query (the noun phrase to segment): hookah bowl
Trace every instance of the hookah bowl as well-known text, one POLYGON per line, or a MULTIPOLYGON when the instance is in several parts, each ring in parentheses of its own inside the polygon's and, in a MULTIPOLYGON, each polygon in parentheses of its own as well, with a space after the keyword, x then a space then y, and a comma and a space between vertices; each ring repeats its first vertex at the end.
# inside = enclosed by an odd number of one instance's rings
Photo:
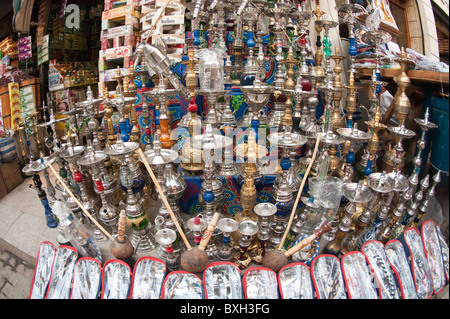
POLYGON ((223 218, 218 221, 217 226, 223 235, 222 246, 219 250, 217 254, 218 259, 224 261, 230 261, 233 256, 233 248, 230 244, 230 234, 234 232, 238 229, 239 225, 234 219, 230 218, 223 218))
POLYGON ((237 124, 238 127, 245 128, 251 127, 255 131, 257 141, 258 139, 259 113, 260 110, 269 100, 272 88, 266 84, 262 84, 258 86, 254 84, 252 85, 247 85, 239 87, 243 94, 244 98, 248 105, 248 109, 247 114, 242 117, 237 124))
POLYGON ((177 235, 175 231, 171 229, 164 228, 157 231, 155 235, 155 240, 159 245, 165 249, 166 253, 165 262, 169 270, 170 271, 174 271, 178 270, 180 263, 180 255, 174 252, 173 246, 172 246, 176 239, 177 239, 177 235))
POLYGON ((233 261, 240 269, 244 269, 248 267, 248 266, 252 260, 247 251, 251 243, 252 237, 254 235, 258 232, 258 226, 257 222, 249 219, 240 221, 238 229, 241 234, 241 237, 239 241, 239 253, 234 256, 233 261))

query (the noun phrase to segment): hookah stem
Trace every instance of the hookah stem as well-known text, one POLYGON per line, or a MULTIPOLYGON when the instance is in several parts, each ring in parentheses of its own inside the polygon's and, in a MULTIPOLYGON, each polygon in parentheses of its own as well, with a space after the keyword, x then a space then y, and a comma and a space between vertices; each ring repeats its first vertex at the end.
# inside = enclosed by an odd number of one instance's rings
POLYGON ((175 215, 172 210, 170 205, 167 200, 165 195, 160 186, 150 166, 141 149, 139 147, 137 150, 140 157, 151 177, 159 193, 161 198, 173 221, 188 250, 192 249, 192 248, 179 224, 175 215))
POLYGON ((316 141, 312 157, 310 162, 305 173, 300 186, 291 214, 284 234, 279 245, 278 249, 281 250, 283 246, 290 229, 295 213, 298 204, 305 184, 313 164, 316 157, 322 134, 318 132, 316 139, 316 141))
POLYGON ((69 195, 70 195, 80 208, 91 220, 110 240, 114 240, 111 234, 108 233, 92 216, 84 207, 80 201, 75 197, 71 191, 66 185, 60 176, 52 166, 53 165, 48 165, 53 174, 59 181, 65 189, 69 195))

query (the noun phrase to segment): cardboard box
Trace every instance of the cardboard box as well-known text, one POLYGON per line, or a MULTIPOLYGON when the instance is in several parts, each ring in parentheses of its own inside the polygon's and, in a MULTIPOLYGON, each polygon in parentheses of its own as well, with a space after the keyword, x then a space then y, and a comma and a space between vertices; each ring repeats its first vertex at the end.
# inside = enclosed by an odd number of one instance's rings
POLYGON ((104 39, 109 39, 111 38, 124 36, 131 35, 135 34, 134 29, 133 31, 132 25, 122 25, 124 26, 120 26, 103 30, 101 32, 101 38, 104 39))
POLYGON ((101 24, 101 28, 102 30, 106 30, 110 28, 116 27, 119 25, 114 25, 117 24, 123 24, 119 26, 128 25, 135 29, 136 31, 139 27, 139 19, 133 15, 129 14, 124 17, 124 21, 123 19, 111 20, 105 19, 107 20, 102 20, 101 24))
POLYGON ((129 57, 133 55, 133 47, 131 46, 120 46, 122 47, 112 48, 108 49, 104 51, 104 60, 111 60, 118 59, 126 57, 129 57))
POLYGON ((120 18, 122 18, 128 15, 132 15, 136 17, 137 18, 139 18, 140 14, 138 8, 138 6, 132 5, 126 5, 128 6, 124 6, 115 8, 108 10, 102 12, 102 20, 110 20, 120 18))
POLYGON ((2 163, 0 167, 0 174, 2 178, 4 184, 6 188, 7 192, 10 192, 21 183, 22 183, 23 179, 22 173, 19 164, 16 159, 12 161, 4 163, 2 163))

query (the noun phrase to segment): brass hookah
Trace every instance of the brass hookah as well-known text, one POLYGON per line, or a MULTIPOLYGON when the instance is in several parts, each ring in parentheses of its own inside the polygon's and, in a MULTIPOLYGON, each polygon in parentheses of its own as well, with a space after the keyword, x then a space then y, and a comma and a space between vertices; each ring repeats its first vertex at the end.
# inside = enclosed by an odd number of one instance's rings
POLYGON ((196 90, 198 83, 198 77, 195 72, 195 68, 198 63, 194 56, 195 52, 193 45, 188 45, 188 60, 181 62, 186 65, 188 70, 185 78, 186 86, 190 93, 190 101, 188 107, 189 114, 182 119, 178 125, 183 127, 187 127, 189 132, 189 143, 185 143, 182 149, 182 161, 180 165, 183 169, 191 173, 200 172, 203 168, 204 163, 203 161, 202 150, 193 147, 193 136, 201 133, 202 121, 201 117, 197 114, 198 107, 195 101, 196 95, 196 90))
MULTIPOLYGON (((140 131, 137 124, 137 119, 136 106, 133 102, 133 104, 130 104, 130 118, 132 127, 130 133, 130 141, 133 142, 140 142, 140 131)), ((136 96, 137 92, 137 87, 134 81, 136 76, 135 74, 135 70, 133 65, 132 62, 129 68, 129 82, 127 90, 124 90, 127 97, 128 96, 136 96)))
POLYGON ((378 135, 379 131, 387 128, 388 127, 380 122, 381 118, 381 110, 379 105, 377 107, 373 121, 366 121, 365 123, 371 131, 371 137, 368 142, 367 146, 368 156, 367 163, 364 169, 364 173, 365 177, 366 177, 372 173, 372 165, 376 158, 375 157, 377 152, 379 148, 380 140, 378 135))
POLYGON ((335 54, 329 57, 335 61, 335 66, 333 70, 335 74, 334 81, 334 87, 335 89, 333 93, 333 101, 334 107, 333 112, 331 118, 331 122, 332 128, 334 133, 337 134, 337 129, 345 127, 345 118, 340 114, 342 94, 343 92, 343 86, 342 86, 340 74, 342 71, 340 64, 341 61, 344 60, 344 56, 340 55, 340 50, 336 45, 335 50, 335 54))
POLYGON ((287 69, 287 78, 284 83, 282 91, 286 96, 285 109, 283 117, 282 116, 280 125, 285 128, 288 126, 293 126, 292 109, 292 102, 291 97, 295 88, 295 83, 293 80, 294 72, 293 67, 297 65, 300 62, 294 58, 292 46, 290 46, 288 51, 287 58, 283 60, 278 62, 278 63, 286 65, 287 69))
MULTIPOLYGON (((325 71, 321 64, 323 60, 323 53, 321 49, 322 44, 321 41, 321 35, 320 35, 323 29, 323 28, 320 24, 316 23, 315 24, 315 30, 317 34, 316 48, 316 52, 315 53, 314 58, 316 62, 315 71, 318 76, 323 76, 325 73, 325 71)), ((320 10, 320 0, 315 0, 316 6, 314 11, 312 11, 312 12, 316 18, 316 22, 321 20, 321 17, 326 13, 320 10)))
MULTIPOLYGON (((406 93, 406 89, 411 83, 406 71, 407 66, 414 62, 408 59, 406 53, 402 47, 400 59, 394 60, 399 63, 401 67, 401 71, 394 79, 398 86, 398 91, 394 100, 394 110, 395 116, 398 121, 398 126, 395 130, 391 130, 394 136, 394 140, 395 144, 399 144, 403 138, 410 138, 415 136, 414 132, 411 131, 406 128, 406 123, 411 107, 410 101, 406 93)), ((387 143, 388 147, 383 158, 383 162, 386 171, 391 171, 393 166, 393 161, 396 156, 395 148, 391 144, 387 143)), ((399 171, 404 167, 404 158, 402 157, 400 162, 397 167, 399 171)))
POLYGON ((105 110, 104 121, 107 136, 106 139, 106 147, 108 147, 114 144, 116 140, 116 135, 115 137, 113 126, 112 117, 114 113, 114 110, 110 104, 108 103, 109 99, 109 95, 108 88, 105 86, 103 90, 103 95, 104 101, 103 106, 105 110))

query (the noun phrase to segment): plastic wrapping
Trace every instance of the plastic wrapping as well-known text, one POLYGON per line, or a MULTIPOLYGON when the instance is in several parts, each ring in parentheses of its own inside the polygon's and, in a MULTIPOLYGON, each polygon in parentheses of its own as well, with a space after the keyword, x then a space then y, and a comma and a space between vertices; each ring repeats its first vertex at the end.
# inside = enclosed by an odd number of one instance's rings
POLYGON ((361 252, 357 251, 353 251, 345 254, 341 259, 341 265, 344 279, 346 286, 349 299, 378 299, 379 297, 378 292, 375 286, 374 278, 372 278, 370 269, 367 264, 365 255, 361 252))
POLYGON ((136 263, 134 267, 130 295, 130 299, 159 299, 163 282, 166 275, 166 264, 162 260, 152 257, 145 256, 140 258, 136 263))
POLYGON ((128 297, 131 284, 131 270, 129 266, 124 262, 120 260, 116 259, 111 259, 104 264, 102 278, 103 276, 103 286, 102 299, 127 299, 128 297))
POLYGON ((345 290, 345 285, 342 274, 339 260, 336 256, 325 254, 315 257, 311 265, 311 275, 318 299, 348 299, 345 290))
POLYGON ((96 259, 88 257, 83 257, 78 260, 75 265, 74 276, 72 290, 71 295, 71 299, 98 299, 101 288, 102 266, 100 262, 96 259))
POLYGON ((436 230, 439 238, 443 260, 444 266, 445 276, 448 283, 449 280, 449 247, 447 242, 441 231, 440 227, 437 227, 436 230))
POLYGON ((184 271, 174 271, 167 275, 164 281, 163 286, 161 293, 161 299, 203 299, 203 291, 202 282, 200 278, 194 274, 184 271))
POLYGON ((243 293, 240 269, 234 264, 230 262, 213 262, 208 265, 204 271, 203 276, 203 281, 205 296, 206 299, 242 299, 243 293))
POLYGON ((272 270, 268 268, 264 267, 252 267, 247 269, 243 275, 242 280, 244 295, 245 299, 279 299, 277 286, 278 285, 276 273, 272 270))
POLYGON ((300 262, 292 263, 287 265, 280 269, 278 273, 278 280, 280 295, 282 299, 314 299, 314 289, 312 281, 309 267, 304 263, 300 262))
POLYGON ((406 253, 410 260, 410 267, 411 267, 417 294, 419 299, 427 299, 431 297, 433 293, 433 281, 430 269, 423 246, 422 239, 418 230, 416 227, 411 227, 406 229, 399 239, 403 244, 406 253))
POLYGON ((30 292, 30 299, 44 299, 46 295, 47 289, 50 281, 54 259, 56 254, 56 250, 52 243, 46 241, 41 243, 39 250, 36 264, 31 287, 30 292))
POLYGON ((400 241, 396 240, 392 240, 387 242, 385 246, 385 250, 388 261, 396 277, 400 287, 401 294, 403 299, 417 299, 418 297, 415 289, 414 280, 411 271, 403 246, 400 241))
POLYGON ((48 289, 46 299, 69 299, 71 290, 71 286, 72 282, 75 264, 78 258, 78 254, 75 248, 63 245, 61 245, 57 249, 53 265, 52 273, 48 289))
POLYGON ((421 229, 423 244, 433 280, 434 294, 437 294, 444 288, 446 279, 445 278, 445 274, 444 265, 440 242, 438 234, 436 230, 437 226, 432 220, 428 220, 422 224, 421 229))
POLYGON ((361 251, 367 256, 368 263, 375 275, 381 294, 381 299, 400 299, 399 289, 397 285, 395 277, 387 259, 386 253, 384 249, 384 245, 379 241, 374 240, 367 242, 361 247, 361 251))
POLYGON ((220 60, 219 54, 214 50, 206 49, 202 49, 198 51, 199 67, 199 75, 200 87, 202 91, 211 91, 209 92, 224 90, 223 61, 220 60))

